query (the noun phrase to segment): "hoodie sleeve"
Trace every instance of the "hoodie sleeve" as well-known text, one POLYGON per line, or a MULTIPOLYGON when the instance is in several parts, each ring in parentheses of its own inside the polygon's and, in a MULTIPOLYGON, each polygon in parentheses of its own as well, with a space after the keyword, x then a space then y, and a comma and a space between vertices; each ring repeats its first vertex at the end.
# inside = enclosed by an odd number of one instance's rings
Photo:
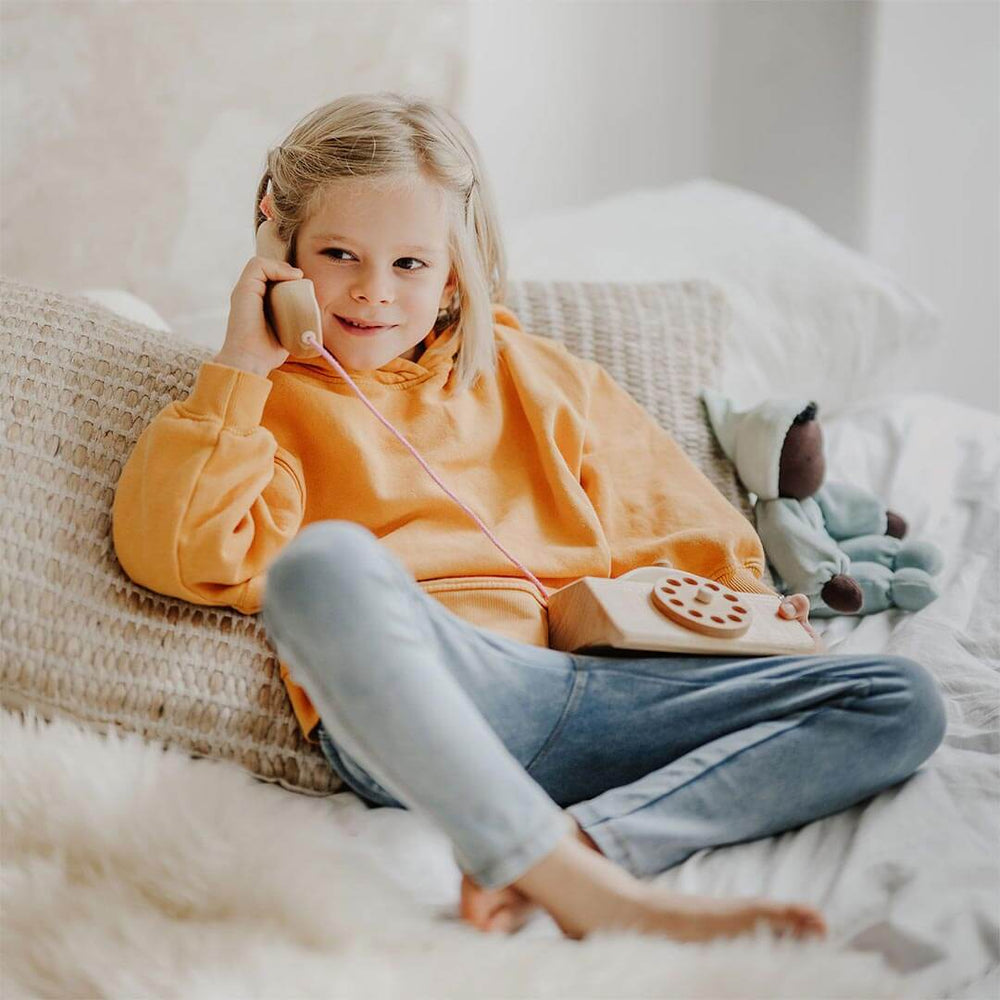
POLYGON ((304 515, 304 490, 297 458, 279 448, 273 434, 259 423, 273 384, 267 378, 214 362, 204 362, 188 399, 167 405, 141 433, 118 482, 112 510, 113 544, 121 566, 133 581, 152 590, 198 604, 230 606, 249 615, 261 610, 266 569, 285 544, 296 535, 304 515))
POLYGON ((590 371, 589 399, 580 480, 600 519, 611 551, 611 578, 666 558, 673 566, 716 581, 737 591, 773 594, 773 590, 761 581, 765 564, 762 544, 751 522, 725 498, 664 429, 597 363, 585 362, 590 371))

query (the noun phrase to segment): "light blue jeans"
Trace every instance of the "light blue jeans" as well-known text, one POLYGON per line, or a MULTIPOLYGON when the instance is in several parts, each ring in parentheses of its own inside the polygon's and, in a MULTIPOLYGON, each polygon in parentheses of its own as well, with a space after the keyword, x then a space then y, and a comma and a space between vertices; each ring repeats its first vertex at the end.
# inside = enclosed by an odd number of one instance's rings
POLYGON ((765 837, 845 809, 908 777, 941 743, 947 722, 943 702, 933 675, 912 659, 876 655, 729 657, 614 652, 614 656, 572 654, 522 643, 463 621, 422 590, 400 561, 366 529, 349 521, 330 520, 312 523, 290 542, 269 569, 262 615, 270 641, 321 715, 318 737, 326 757, 347 786, 370 805, 408 808, 425 816, 449 837, 458 867, 486 889, 508 886, 546 856, 578 822, 607 857, 638 877, 653 876, 706 847, 765 837))

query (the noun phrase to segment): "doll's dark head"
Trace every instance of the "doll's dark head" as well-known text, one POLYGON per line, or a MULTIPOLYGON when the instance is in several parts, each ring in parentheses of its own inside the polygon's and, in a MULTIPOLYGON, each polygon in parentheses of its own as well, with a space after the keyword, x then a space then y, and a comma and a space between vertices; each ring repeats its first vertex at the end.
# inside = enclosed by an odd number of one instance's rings
POLYGON ((795 418, 785 437, 779 462, 778 496, 802 500, 812 496, 823 483, 826 470, 821 428, 816 418, 818 408, 815 402, 811 402, 795 418))

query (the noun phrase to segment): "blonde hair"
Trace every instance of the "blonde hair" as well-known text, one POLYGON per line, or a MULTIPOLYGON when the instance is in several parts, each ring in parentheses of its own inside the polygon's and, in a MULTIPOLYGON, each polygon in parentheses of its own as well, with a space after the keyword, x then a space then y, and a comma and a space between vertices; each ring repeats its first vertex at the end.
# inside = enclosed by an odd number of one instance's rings
POLYGON ((440 311, 433 330, 440 331, 457 322, 458 350, 453 388, 460 392, 474 385, 481 374, 494 372, 497 363, 491 303, 503 301, 506 295, 506 264, 494 199, 473 137, 457 117, 444 108, 431 102, 390 92, 348 95, 316 108, 296 124, 283 142, 267 152, 267 168, 259 184, 255 201, 254 230, 266 219, 260 207, 270 181, 274 220, 281 240, 290 248, 289 260, 295 263, 296 238, 301 227, 321 205, 332 182, 363 177, 391 183, 419 173, 442 188, 449 217, 449 251, 458 286, 448 306, 440 311))

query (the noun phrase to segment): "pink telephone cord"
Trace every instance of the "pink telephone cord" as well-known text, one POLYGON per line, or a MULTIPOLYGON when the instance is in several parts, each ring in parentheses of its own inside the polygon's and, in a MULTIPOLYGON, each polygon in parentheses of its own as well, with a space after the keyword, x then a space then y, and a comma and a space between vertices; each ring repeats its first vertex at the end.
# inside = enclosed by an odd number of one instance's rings
POLYGON ((310 331, 303 336, 303 341, 317 348, 333 367, 347 382, 351 388, 384 426, 407 448, 425 470, 444 491, 451 498, 471 516, 479 527, 502 553, 525 574, 528 579, 538 588, 543 600, 543 606, 547 607, 547 593, 543 585, 529 570, 507 551, 490 530, 474 512, 448 488, 426 463, 416 450, 379 412, 364 395, 333 355, 326 350, 318 341, 315 335, 310 331))

